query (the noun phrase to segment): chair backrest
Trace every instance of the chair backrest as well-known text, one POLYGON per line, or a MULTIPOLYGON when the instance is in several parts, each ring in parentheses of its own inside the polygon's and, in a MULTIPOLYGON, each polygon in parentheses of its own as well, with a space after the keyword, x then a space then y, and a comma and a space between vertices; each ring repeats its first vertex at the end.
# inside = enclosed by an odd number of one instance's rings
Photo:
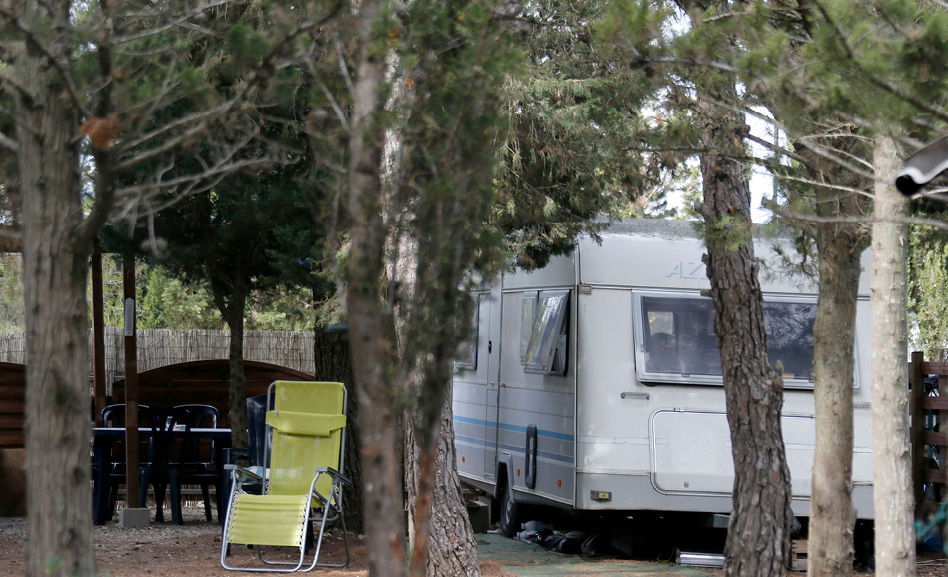
POLYGON ((216 407, 209 405, 195 404, 176 405, 174 408, 187 410, 190 415, 190 422, 191 428, 217 428, 217 424, 220 417, 219 411, 216 407))
POLYGON ((271 388, 270 393, 265 393, 248 398, 246 402, 247 406, 248 430, 248 456, 252 465, 265 467, 269 467, 267 457, 271 451, 270 441, 272 436, 266 424, 266 413, 273 405, 273 393, 271 388))
MULTIPOLYGON (((106 427, 119 427, 124 428, 126 423, 125 415, 126 411, 126 404, 114 404, 104 407, 101 413, 103 426, 106 427)), ((111 462, 117 464, 126 462, 126 452, 125 443, 124 439, 113 444, 111 448, 111 462)), ((139 423, 149 424, 148 416, 147 412, 149 408, 148 405, 139 405, 139 423)), ((143 462, 147 461, 145 450, 151 444, 143 439, 140 446, 140 453, 143 462)), ((150 449, 147 454, 151 454, 150 449)))
POLYGON ((151 424, 152 434, 152 462, 156 464, 169 464, 172 460, 173 437, 172 432, 178 428, 187 431, 191 430, 191 415, 187 410, 175 407, 151 407, 142 413, 147 413, 151 424))
MULTIPOLYGON (((326 466, 343 472, 344 462, 345 416, 347 395, 345 386, 341 383, 294 381, 276 381, 271 386, 274 393, 274 408, 267 413, 267 424, 272 428, 273 436, 267 492, 273 494, 303 494, 307 492, 317 467, 326 466)), ((315 489, 324 496, 328 495, 332 480, 325 474, 317 483, 315 489)))
MULTIPOLYGON (((125 419, 126 405, 124 404, 115 404, 106 406, 101 412, 103 427, 125 427, 125 419)), ((139 422, 142 424, 143 418, 148 416, 143 413, 149 408, 148 405, 143 405, 139 404, 139 422)))
MULTIPOLYGON (((185 463, 191 463, 213 465, 214 444, 213 440, 189 439, 183 443, 181 461, 185 463)), ((219 416, 219 411, 215 406, 200 404, 186 404, 175 406, 176 409, 185 409, 190 415, 189 423, 191 429, 198 428, 217 428, 219 416)))

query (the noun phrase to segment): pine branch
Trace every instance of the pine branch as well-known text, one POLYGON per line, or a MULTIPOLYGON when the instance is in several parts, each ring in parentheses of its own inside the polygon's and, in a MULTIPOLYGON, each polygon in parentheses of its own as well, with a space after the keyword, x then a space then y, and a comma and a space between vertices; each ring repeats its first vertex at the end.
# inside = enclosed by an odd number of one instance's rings
POLYGON ((0 245, 6 252, 17 252, 21 250, 22 234, 20 230, 14 226, 0 225, 0 245))
POLYGON ((12 95, 21 95, 24 99, 32 101, 35 97, 23 84, 18 81, 13 71, 13 67, 0 69, 0 88, 12 95))
POLYGON ((668 56, 651 58, 639 57, 632 60, 629 64, 630 68, 635 68, 644 67, 652 65, 682 65, 692 67, 698 67, 727 72, 736 74, 742 72, 739 68, 733 65, 724 62, 712 60, 701 60, 693 58, 685 58, 668 56))
POLYGON ((127 171, 155 158, 163 156, 186 141, 192 139, 206 130, 209 125, 234 109, 242 99, 240 95, 207 110, 182 116, 134 139, 121 143, 122 149, 133 150, 143 146, 150 141, 154 141, 171 133, 173 135, 158 146, 149 149, 147 153, 138 154, 118 163, 115 168, 118 171, 127 171), (183 130, 178 134, 174 135, 175 130, 183 130))
POLYGON ((703 94, 702 97, 722 108, 750 115, 770 124, 786 134, 794 141, 821 158, 849 171, 855 175, 870 179, 874 178, 873 173, 865 170, 838 156, 826 151, 821 147, 810 142, 807 135, 799 136, 796 132, 774 118, 762 114, 747 107, 734 105, 717 99, 710 95, 703 94))
MULTIPOLYGON (((107 221, 115 199, 112 167, 113 163, 112 153, 108 148, 108 141, 103 149, 93 140, 93 154, 97 174, 94 180, 94 203, 88 216, 83 222, 80 229, 80 237, 87 240, 93 240, 107 221)), ((105 119, 113 109, 112 96, 112 52, 110 42, 110 28, 105 24, 111 20, 110 0, 99 0, 101 19, 96 18, 99 29, 104 31, 101 41, 96 44, 98 66, 98 73, 102 80, 100 88, 96 91, 95 116, 105 119)))
MULTIPOLYGON (((860 67, 860 74, 881 89, 907 102, 917 109, 938 118, 944 122, 948 122, 948 112, 930 105, 885 79, 880 77, 864 67, 860 67)), ((820 0, 810 0, 817 5, 823 17, 836 31, 838 40, 842 45, 848 59, 855 65, 859 64, 855 47, 851 44, 845 32, 836 20, 831 15, 820 0)))
MULTIPOLYGON (((240 142, 230 144, 219 151, 218 158, 211 164, 206 164, 203 157, 198 156, 194 159, 203 165, 199 173, 181 175, 165 180, 162 175, 173 169, 175 165, 174 159, 156 171, 155 176, 151 181, 123 187, 116 191, 116 196, 123 205, 119 217, 123 219, 160 211, 190 195, 208 191, 218 184, 225 177, 241 170, 262 168, 277 163, 287 163, 284 159, 286 155, 273 153, 241 159, 236 158, 237 153, 249 146, 252 141, 260 139, 260 135, 248 133, 240 142), (150 203, 160 192, 175 191, 170 198, 157 205, 150 203), (147 200, 149 208, 146 212, 138 212, 136 207, 147 200)), ((284 152, 289 149, 270 146, 271 151, 280 150, 284 152)))
POLYGON ((787 157, 802 163, 806 161, 802 157, 793 151, 784 147, 778 145, 773 142, 756 136, 752 134, 746 134, 745 138, 768 149, 776 154, 787 157))
POLYGON ((812 187, 816 187, 843 192, 847 195, 856 194, 864 196, 868 198, 873 198, 872 194, 866 190, 851 186, 837 184, 833 184, 802 177, 791 175, 787 173, 782 173, 771 171, 774 177, 781 180, 785 180, 802 183, 812 187))
POLYGON ((158 25, 144 26, 141 32, 115 38, 112 42, 116 45, 126 44, 158 35, 178 27, 195 30, 206 36, 220 39, 221 35, 212 30, 196 25, 192 21, 195 17, 201 15, 205 10, 232 4, 232 0, 216 0, 206 3, 200 3, 190 10, 168 15, 164 11, 148 12, 137 14, 126 14, 126 18, 130 20, 147 20, 152 18, 165 21, 158 25))
MULTIPOLYGON (((843 215, 824 217, 811 214, 798 212, 782 206, 766 206, 771 210, 785 218, 796 221, 795 225, 800 226, 801 223, 820 224, 862 224, 869 225, 877 223, 888 223, 929 226, 948 231, 948 222, 932 219, 911 217, 907 218, 892 218, 867 216, 863 217, 847 216, 843 215)), ((768 200, 767 205, 776 204, 768 200)))
POLYGON ((1 132, 0 133, 0 148, 4 148, 10 152, 15 154, 18 152, 19 148, 17 141, 1 132))
MULTIPOLYGON (((28 43, 45 56, 57 71, 63 82, 73 104, 83 117, 91 116, 80 95, 69 70, 69 62, 51 53, 48 48, 10 7, 4 4, 0 4, 0 16, 4 17, 10 24, 24 35, 28 43)), ((35 99, 38 95, 29 94, 29 97, 35 99)))

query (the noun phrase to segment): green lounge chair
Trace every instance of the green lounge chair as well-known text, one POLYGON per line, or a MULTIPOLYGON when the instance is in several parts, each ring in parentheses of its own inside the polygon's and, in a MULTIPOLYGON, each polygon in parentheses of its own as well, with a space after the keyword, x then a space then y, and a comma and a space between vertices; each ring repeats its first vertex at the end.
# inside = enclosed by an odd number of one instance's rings
POLYGON ((343 476, 347 391, 342 383, 291 381, 276 381, 269 387, 273 394, 273 407, 267 407, 266 423, 272 432, 272 452, 268 467, 261 476, 248 469, 230 465, 233 486, 222 537, 221 562, 223 567, 230 570, 287 572, 312 570, 315 566, 344 567, 349 564, 349 546, 344 517, 342 486, 350 482, 343 476), (326 529, 341 522, 345 543, 346 561, 339 564, 319 563, 319 556, 326 529), (251 545, 258 549, 259 565, 247 567, 232 566, 227 563, 231 545, 251 545), (266 547, 296 548, 299 552, 298 560, 289 562, 265 557, 266 547), (316 536, 316 524, 319 528, 312 561, 304 567, 308 529, 316 536), (241 485, 247 481, 264 482, 264 494, 244 492, 241 485))

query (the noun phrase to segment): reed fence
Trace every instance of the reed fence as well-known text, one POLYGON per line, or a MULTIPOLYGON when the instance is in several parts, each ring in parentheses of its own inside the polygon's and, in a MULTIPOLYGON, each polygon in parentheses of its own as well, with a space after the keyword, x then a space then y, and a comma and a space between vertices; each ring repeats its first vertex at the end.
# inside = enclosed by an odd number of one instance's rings
MULTIPOLYGON (((183 362, 203 360, 225 359, 229 358, 230 331, 150 329, 137 331, 137 360, 139 372, 183 362)), ((313 333, 306 333, 283 331, 245 331, 243 355, 245 360, 266 362, 312 374, 316 371, 313 354, 313 333)), ((111 393, 111 382, 124 377, 124 349, 122 329, 117 327, 105 327, 105 357, 107 393, 111 393)), ((0 362, 27 364, 25 333, 20 333, 0 334, 0 362)), ((89 374, 92 375, 92 335, 90 330, 89 343, 90 358, 89 374)))

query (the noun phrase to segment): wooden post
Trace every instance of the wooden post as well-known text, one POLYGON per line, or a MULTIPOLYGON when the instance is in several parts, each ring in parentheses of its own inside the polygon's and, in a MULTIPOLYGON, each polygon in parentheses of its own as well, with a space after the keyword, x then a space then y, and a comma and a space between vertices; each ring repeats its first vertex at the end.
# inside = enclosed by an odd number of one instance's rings
POLYGON ((105 359, 104 338, 104 310, 102 257, 101 246, 97 239, 94 244, 92 259, 92 279, 93 313, 92 323, 93 329, 93 382, 95 414, 94 419, 96 426, 102 426, 101 414, 106 405, 105 359))
POLYGON ((912 477, 915 499, 916 519, 923 518, 924 512, 925 498, 923 489, 925 464, 925 447, 923 443, 923 434, 925 430, 925 420, 922 409, 922 402, 925 397, 925 385, 924 381, 925 375, 923 371, 924 354, 920 352, 913 352, 911 356, 911 397, 910 401, 911 443, 913 456, 912 477))
POLYGON ((140 503, 138 404, 137 355, 135 307, 135 265, 133 256, 125 256, 123 262, 124 323, 125 387, 126 421, 126 469, 127 505, 129 509, 138 509, 145 505, 140 503))

